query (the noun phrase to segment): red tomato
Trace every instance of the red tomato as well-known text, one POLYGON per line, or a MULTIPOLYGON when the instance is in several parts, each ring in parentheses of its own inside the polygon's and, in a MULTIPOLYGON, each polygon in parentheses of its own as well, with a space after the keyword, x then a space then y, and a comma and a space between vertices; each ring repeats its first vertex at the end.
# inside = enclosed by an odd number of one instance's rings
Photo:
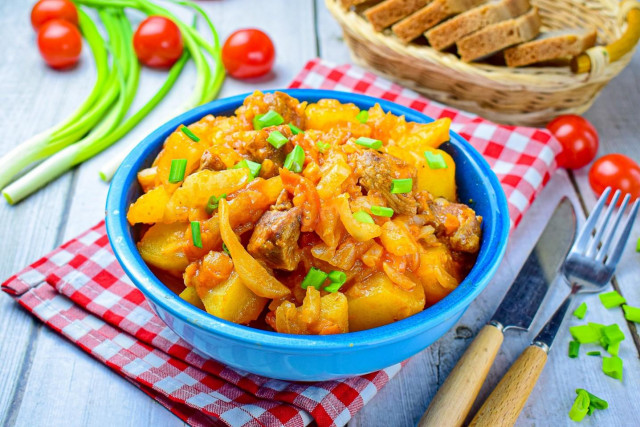
POLYGON ((260 30, 256 29, 242 29, 236 31, 229 36, 225 42, 222 49, 222 58, 225 68, 232 77, 240 79, 259 77, 268 73, 271 69, 273 65, 275 57, 275 48, 269 36, 260 30))
POLYGON ((547 127, 554 135, 562 145, 563 150, 557 158, 559 166, 569 169, 577 169, 585 166, 591 162, 595 157, 598 149, 598 142, 599 140, 597 132, 593 125, 581 116, 573 115, 561 115, 552 120, 547 127))
POLYGON ((149 16, 143 21, 139 25, 133 37, 133 43, 137 56, 141 63, 149 67, 166 69, 171 67, 181 56, 183 52, 183 43, 181 31, 177 25, 171 20, 162 16, 149 16))
POLYGON ((46 63, 51 67, 55 69, 62 69, 70 67, 74 65, 78 62, 82 48, 82 38, 76 26, 64 20, 59 19, 55 19, 45 23, 40 29, 38 33, 37 40, 39 50, 46 63))
POLYGON ((78 14, 75 5, 69 0, 40 0, 33 6, 31 13, 31 23, 34 29, 37 31, 41 28, 44 23, 54 19, 59 19, 67 21, 76 26, 78 26, 78 14))
MULTIPOLYGON (((614 190, 621 190, 622 194, 629 193, 632 201, 640 196, 640 167, 633 159, 621 154, 607 154, 595 161, 589 172, 589 181, 593 191, 599 196, 609 185, 614 190)), ((613 191, 608 201, 610 203, 613 193, 613 191)), ((621 196, 618 205, 623 200, 621 196)))

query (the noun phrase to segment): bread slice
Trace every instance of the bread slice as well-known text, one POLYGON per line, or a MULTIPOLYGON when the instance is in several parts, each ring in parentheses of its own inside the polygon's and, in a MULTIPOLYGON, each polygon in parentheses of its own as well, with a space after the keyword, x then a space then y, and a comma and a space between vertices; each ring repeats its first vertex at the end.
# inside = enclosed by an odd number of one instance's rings
POLYGON ((449 47, 462 38, 486 26, 502 21, 514 18, 521 15, 530 9, 529 0, 501 0, 485 4, 469 10, 442 23, 426 32, 425 35, 432 47, 438 50, 443 50, 449 47))
POLYGON ((487 0, 435 0, 426 6, 391 27, 393 31, 404 43, 408 43, 421 35, 427 30, 450 16, 463 12, 485 2, 487 0))
POLYGON ((536 39, 505 50, 504 55, 507 66, 512 67, 516 67, 568 57, 576 56, 595 45, 597 34, 595 29, 574 29, 557 31, 542 34, 536 39))
POLYGON ((369 0, 341 0, 341 3, 344 8, 349 8, 366 2, 369 0))
POLYGON ((456 43, 458 49, 458 53, 463 61, 468 62, 476 60, 497 52, 508 47, 531 40, 539 34, 540 24, 540 19, 538 13, 538 9, 534 7, 527 13, 515 19, 500 22, 490 25, 463 38, 456 43))
POLYGON ((376 31, 381 31, 396 22, 420 9, 433 0, 386 0, 365 11, 365 15, 376 31))

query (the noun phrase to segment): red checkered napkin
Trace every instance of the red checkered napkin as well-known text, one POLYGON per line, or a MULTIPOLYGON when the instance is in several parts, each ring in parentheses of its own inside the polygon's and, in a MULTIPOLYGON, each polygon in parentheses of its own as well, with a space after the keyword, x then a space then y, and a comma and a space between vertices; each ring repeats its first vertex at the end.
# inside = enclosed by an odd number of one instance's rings
MULTIPOLYGON (((271 379, 232 369, 200 354, 177 336, 156 316, 141 294, 130 282, 118 264, 108 243, 104 221, 77 238, 63 245, 6 281, 1 287, 36 317, 112 369, 190 424, 200 426, 221 424, 236 426, 303 426, 315 420, 319 426, 343 425, 377 393, 400 369, 400 364, 364 376, 335 381, 302 384, 271 379)), ((454 128, 484 154, 497 174, 508 196, 512 225, 516 224, 554 169, 558 144, 546 131, 528 128, 500 126, 427 100, 412 92, 351 66, 333 67, 319 60, 310 61, 294 81, 291 87, 315 87, 360 92, 390 100, 409 106, 435 118, 451 116, 454 128)))

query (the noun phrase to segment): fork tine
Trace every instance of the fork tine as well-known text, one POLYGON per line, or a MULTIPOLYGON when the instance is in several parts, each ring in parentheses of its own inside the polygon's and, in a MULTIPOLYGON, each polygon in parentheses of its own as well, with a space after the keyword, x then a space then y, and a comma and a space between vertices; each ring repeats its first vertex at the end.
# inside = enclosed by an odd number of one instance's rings
POLYGON ((612 268, 616 266, 620 259, 627 242, 637 214, 640 207, 640 198, 634 202, 624 229, 613 252, 609 257, 605 265, 612 268))
MULTIPOLYGON (((624 215, 630 199, 630 194, 626 194, 621 205, 617 215, 613 222, 613 224, 606 238, 595 257, 595 260, 598 262, 602 261, 605 257, 609 250, 609 248, 616 234, 619 225, 624 215)), ((611 207, 615 208, 615 205, 612 203, 611 207)), ((607 224, 604 224, 604 228, 607 228, 607 224)))
MULTIPOLYGON (((602 236, 604 232, 608 225, 609 221, 621 194, 621 192, 619 189, 615 192, 603 219, 593 239, 590 244, 588 249, 585 254, 588 257, 593 257, 597 253, 598 245, 600 244, 602 236)), ((615 227, 613 229, 615 232, 615 227)))
POLYGON ((582 253, 585 249, 595 226, 602 210, 608 197, 611 192, 611 188, 607 187, 596 204, 593 210, 588 217, 578 237, 571 250, 573 252, 578 252, 582 253))

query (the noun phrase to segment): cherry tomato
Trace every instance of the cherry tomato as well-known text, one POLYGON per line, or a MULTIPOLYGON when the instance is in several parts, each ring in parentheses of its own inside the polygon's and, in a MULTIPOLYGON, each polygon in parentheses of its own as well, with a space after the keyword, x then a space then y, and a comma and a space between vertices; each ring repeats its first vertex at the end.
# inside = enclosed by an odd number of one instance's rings
POLYGON ((275 48, 269 36, 260 30, 256 29, 242 29, 236 31, 229 36, 225 42, 222 49, 222 57, 223 63, 227 71, 232 77, 240 79, 259 77, 268 73, 271 69, 273 65, 275 57, 275 48))
MULTIPOLYGON (((621 154, 607 154, 595 161, 589 172, 589 181, 593 191, 599 196, 609 185, 614 190, 621 190, 622 194, 629 193, 632 201, 640 196, 640 167, 633 159, 621 154)), ((608 201, 610 203, 613 193, 613 191, 608 201)), ((618 205, 623 200, 621 196, 618 205)))
POLYGON ((183 44, 182 35, 180 29, 172 20, 162 16, 149 16, 143 21, 139 25, 133 37, 133 43, 137 56, 141 63, 149 67, 165 69, 171 67, 181 56, 183 52, 183 44))
POLYGON ((593 125, 581 116, 573 115, 561 115, 552 120, 547 127, 554 135, 562 145, 563 150, 557 158, 559 166, 569 169, 577 169, 585 166, 591 162, 595 157, 598 149, 598 142, 599 140, 597 132, 593 125))
POLYGON ((76 26, 64 20, 59 19, 55 19, 45 23, 40 29, 38 33, 37 40, 39 50, 46 63, 51 67, 55 69, 62 69, 70 67, 74 65, 78 62, 82 48, 82 38, 76 26))
POLYGON ((75 5, 69 0, 40 0, 33 6, 31 13, 31 23, 34 29, 37 31, 41 28, 44 23, 54 19, 59 19, 67 21, 76 26, 78 26, 78 14, 75 5))

